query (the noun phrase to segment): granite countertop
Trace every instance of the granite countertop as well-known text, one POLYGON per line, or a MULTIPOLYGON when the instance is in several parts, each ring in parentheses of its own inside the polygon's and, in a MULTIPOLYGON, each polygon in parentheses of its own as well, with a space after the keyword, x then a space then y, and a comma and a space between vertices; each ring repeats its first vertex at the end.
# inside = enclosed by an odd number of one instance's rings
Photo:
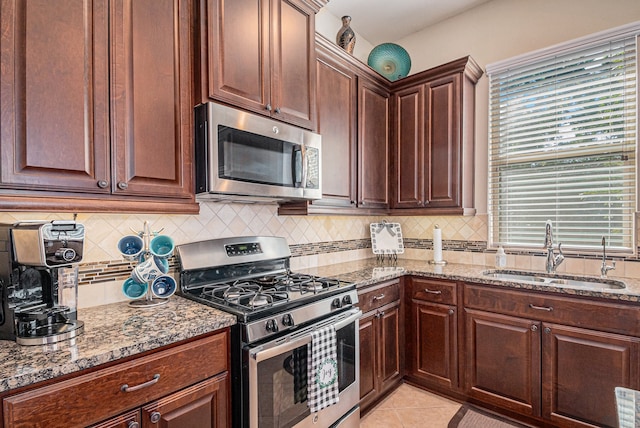
MULTIPOLYGON (((96 366, 230 326, 236 323, 235 316, 174 295, 166 305, 147 309, 135 309, 125 302, 78 310, 78 318, 85 322, 85 332, 78 338, 52 345, 36 346, 21 346, 11 341, 0 341, 0 392, 6 391, 96 366)), ((299 272, 331 277, 354 283, 359 287, 409 275, 457 281, 474 281, 508 288, 550 292, 567 295, 575 295, 636 303, 640 302, 640 280, 633 278, 622 278, 611 275, 612 279, 623 280, 627 285, 625 289, 585 289, 558 285, 507 281, 484 276, 483 272, 493 268, 485 266, 450 263, 444 266, 432 265, 423 260, 399 259, 395 262, 380 262, 373 258, 319 267, 295 270, 299 272)))
POLYGON ((236 324, 235 316, 177 296, 172 296, 167 304, 150 308, 141 309, 132 307, 126 302, 111 304, 78 310, 78 319, 84 322, 84 332, 77 338, 49 345, 33 346, 21 346, 12 341, 0 340, 0 392, 17 388, 96 366, 204 334, 236 324))
MULTIPOLYGON (((348 282, 355 282, 358 287, 396 278, 406 275, 410 275, 457 281, 468 281, 501 286, 513 289, 519 289, 549 292, 567 295, 591 297, 636 303, 640 302, 640 279, 619 277, 610 274, 609 279, 625 281, 626 288, 622 289, 602 288, 582 288, 560 285, 504 280, 492 278, 482 274, 495 268, 487 266, 451 263, 443 266, 430 264, 424 260, 400 259, 394 262, 387 261, 379 262, 376 258, 368 259, 300 270, 305 273, 323 276, 335 277, 348 282)), ((570 278, 572 274, 561 274, 565 277, 570 278)), ((596 276, 584 275, 591 278, 600 279, 596 276)))

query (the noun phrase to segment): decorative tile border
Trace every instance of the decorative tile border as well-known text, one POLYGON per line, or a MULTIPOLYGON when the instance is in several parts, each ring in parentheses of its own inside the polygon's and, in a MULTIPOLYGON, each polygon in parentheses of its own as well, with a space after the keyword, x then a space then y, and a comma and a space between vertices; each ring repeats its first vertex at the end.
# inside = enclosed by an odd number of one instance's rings
MULTIPOLYGON (((129 276, 136 263, 120 260, 81 264, 79 268, 79 285, 86 285, 125 279, 129 276)), ((372 248, 370 239, 347 240, 333 241, 289 245, 292 257, 299 257, 372 248)), ((495 253, 495 250, 487 248, 487 242, 481 241, 443 240, 443 250, 448 251, 479 253, 495 253)), ((433 239, 426 239, 404 238, 404 248, 411 249, 433 250, 433 239)), ((545 251, 541 250, 506 250, 507 254, 523 256, 545 256, 545 251)), ((602 256, 595 254, 573 253, 565 257, 580 259, 598 259, 602 256)), ((608 258, 623 261, 640 262, 640 257, 637 255, 621 256, 612 255, 608 258)), ((178 270, 177 261, 175 256, 169 259, 169 274, 175 274, 178 270)), ((637 253, 640 254, 640 246, 637 253)))

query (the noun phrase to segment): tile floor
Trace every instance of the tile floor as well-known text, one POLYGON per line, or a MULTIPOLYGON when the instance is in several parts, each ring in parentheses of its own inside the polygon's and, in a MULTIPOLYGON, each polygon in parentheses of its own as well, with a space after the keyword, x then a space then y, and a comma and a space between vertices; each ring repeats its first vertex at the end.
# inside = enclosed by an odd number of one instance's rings
POLYGON ((412 427, 446 428, 450 420, 460 408, 460 404, 412 386, 403 384, 370 411, 361 419, 360 428, 414 428, 412 427))

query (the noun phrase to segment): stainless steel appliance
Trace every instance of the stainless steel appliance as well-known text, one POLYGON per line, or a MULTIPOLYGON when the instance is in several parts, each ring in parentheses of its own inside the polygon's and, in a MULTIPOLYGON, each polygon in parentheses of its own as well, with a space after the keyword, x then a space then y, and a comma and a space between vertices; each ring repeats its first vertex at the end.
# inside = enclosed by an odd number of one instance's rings
POLYGON ((83 332, 84 322, 77 320, 77 285, 78 263, 82 260, 84 244, 84 226, 74 221, 34 221, 11 224, 0 224, 0 291, 2 302, 0 310, 0 339, 14 340, 20 344, 26 345, 47 344, 75 337, 83 332))
POLYGON ((242 201, 269 200, 273 201, 321 198, 321 136, 310 131, 209 101, 195 108, 195 144, 196 194, 199 199, 226 199, 242 201))
POLYGON ((357 293, 354 285, 337 280, 294 273, 290 272, 290 251, 285 239, 265 236, 220 239, 197 242, 178 246, 177 251, 180 263, 180 295, 237 315, 238 323, 232 329, 231 342, 233 425, 241 428, 294 427, 359 427, 359 320, 361 312, 357 307, 357 293), (335 327, 337 379, 339 394, 337 403, 313 413, 309 410, 306 389, 311 377, 306 370, 307 351, 313 331, 327 326, 335 327))

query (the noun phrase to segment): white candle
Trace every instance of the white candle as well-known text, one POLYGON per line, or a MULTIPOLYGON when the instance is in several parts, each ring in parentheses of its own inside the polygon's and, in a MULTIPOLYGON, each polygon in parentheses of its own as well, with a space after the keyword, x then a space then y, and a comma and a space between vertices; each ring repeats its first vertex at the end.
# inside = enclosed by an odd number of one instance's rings
POLYGON ((441 231, 442 230, 437 227, 433 229, 433 239, 434 257, 434 261, 436 262, 440 262, 443 260, 442 249, 442 236, 441 231))

